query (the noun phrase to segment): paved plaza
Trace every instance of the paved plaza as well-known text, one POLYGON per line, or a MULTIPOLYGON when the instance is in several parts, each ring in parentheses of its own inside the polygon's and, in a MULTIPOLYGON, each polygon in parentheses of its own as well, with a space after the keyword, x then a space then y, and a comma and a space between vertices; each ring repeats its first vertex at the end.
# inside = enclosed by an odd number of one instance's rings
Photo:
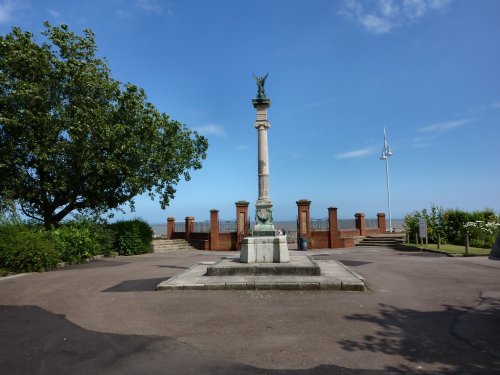
MULTIPOLYGON (((453 258, 428 253, 395 251, 387 248, 367 248, 308 251, 316 261, 337 260, 364 278, 367 288, 366 292, 327 290, 179 290, 155 291, 156 285, 202 262, 214 262, 225 256, 236 256, 236 252, 173 251, 168 253, 104 259, 51 272, 30 274, 0 279, 0 374, 286 374, 496 373, 500 372, 500 261, 489 260, 485 257, 453 258)), ((300 254, 290 250, 291 257, 300 254)))

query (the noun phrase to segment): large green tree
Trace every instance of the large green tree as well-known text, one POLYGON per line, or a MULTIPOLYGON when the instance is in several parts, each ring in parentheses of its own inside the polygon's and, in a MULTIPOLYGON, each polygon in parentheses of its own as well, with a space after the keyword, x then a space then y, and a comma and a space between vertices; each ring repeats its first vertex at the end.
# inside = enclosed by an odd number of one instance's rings
POLYGON ((124 84, 112 78, 107 62, 96 56, 96 45, 93 32, 85 29, 83 35, 76 35, 65 25, 55 27, 45 22, 44 42, 38 43, 32 34, 16 27, 8 34, 0 37, 0 201, 14 201, 20 206, 25 215, 44 222, 47 227, 56 225, 71 212, 88 210, 98 212, 114 209, 127 202, 133 204, 134 196, 148 192, 151 197, 158 196, 162 207, 166 207, 175 192, 175 186, 182 176, 189 181, 189 170, 201 168, 201 160, 205 158, 208 144, 206 139, 160 112, 147 100, 145 91, 131 84, 124 84))

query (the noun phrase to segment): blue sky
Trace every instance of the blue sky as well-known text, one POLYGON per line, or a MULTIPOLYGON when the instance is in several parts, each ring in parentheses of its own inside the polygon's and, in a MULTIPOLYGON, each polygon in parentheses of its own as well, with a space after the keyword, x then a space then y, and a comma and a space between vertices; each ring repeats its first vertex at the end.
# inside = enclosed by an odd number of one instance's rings
POLYGON ((126 215, 141 217, 152 223, 163 223, 168 215, 180 220, 189 215, 201 220, 208 219, 210 209, 218 208, 222 219, 234 219, 234 201, 248 200, 253 206, 257 198, 257 135, 253 125, 255 113, 251 100, 257 92, 252 74, 263 75, 267 72, 266 91, 272 102, 269 113, 270 194, 274 204, 274 216, 276 220, 296 219, 296 200, 306 198, 312 201, 312 217, 326 217, 328 206, 338 206, 340 218, 352 218, 355 212, 365 212, 368 218, 387 210, 385 164, 379 159, 383 144, 383 127, 387 128, 388 140, 394 154, 390 161, 391 196, 393 217, 402 217, 406 212, 434 205, 472 210, 488 207, 500 211, 500 31, 500 1, 430 0, 386 0, 306 1, 288 0, 252 1, 178 0, 164 1, 146 0, 70 1, 0 0, 0 32, 6 34, 15 24, 38 35, 44 21, 67 24, 76 32, 88 27, 95 32, 100 55, 106 57, 116 79, 143 87, 152 103, 160 110, 207 136, 211 145, 203 169, 192 173, 192 181, 179 183, 176 197, 165 212, 147 197, 138 197, 136 213, 126 215))

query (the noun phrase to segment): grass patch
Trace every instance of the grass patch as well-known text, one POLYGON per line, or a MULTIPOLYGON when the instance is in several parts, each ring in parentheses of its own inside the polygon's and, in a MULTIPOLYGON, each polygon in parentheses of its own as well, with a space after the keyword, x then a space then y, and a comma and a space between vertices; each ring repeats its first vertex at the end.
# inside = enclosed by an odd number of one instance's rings
MULTIPOLYGON (((441 244, 439 251, 440 250, 452 254, 465 254, 465 246, 448 244, 441 244)), ((469 247, 469 255, 472 256, 489 255, 491 250, 491 249, 480 248, 474 247, 469 247)), ((433 250, 437 250, 437 244, 430 244, 426 245, 416 245, 419 247, 425 248, 433 250)), ((414 246, 416 244, 408 243, 404 245, 414 246)))

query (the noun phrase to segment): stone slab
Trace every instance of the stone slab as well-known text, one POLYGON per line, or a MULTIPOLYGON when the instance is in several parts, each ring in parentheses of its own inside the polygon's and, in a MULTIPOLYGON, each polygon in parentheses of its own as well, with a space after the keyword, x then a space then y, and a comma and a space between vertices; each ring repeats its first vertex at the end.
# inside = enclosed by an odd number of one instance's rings
POLYGON ((343 264, 335 260, 317 260, 316 262, 320 268, 322 274, 313 276, 291 275, 280 275, 264 276, 246 275, 224 276, 206 276, 207 269, 210 265, 202 264, 198 264, 183 272, 157 285, 157 290, 254 290, 269 289, 292 290, 330 290, 361 291, 365 291, 365 283, 360 277, 343 264))
POLYGON ((315 276, 320 276, 321 273, 320 268, 316 261, 309 255, 292 257, 288 263, 241 263, 239 257, 224 258, 215 264, 207 266, 207 276, 221 276, 244 275, 264 276, 279 275, 315 276))
POLYGON ((243 263, 280 263, 289 262, 290 259, 286 240, 286 236, 257 236, 255 237, 247 237, 243 239, 240 255, 240 261, 243 263))

